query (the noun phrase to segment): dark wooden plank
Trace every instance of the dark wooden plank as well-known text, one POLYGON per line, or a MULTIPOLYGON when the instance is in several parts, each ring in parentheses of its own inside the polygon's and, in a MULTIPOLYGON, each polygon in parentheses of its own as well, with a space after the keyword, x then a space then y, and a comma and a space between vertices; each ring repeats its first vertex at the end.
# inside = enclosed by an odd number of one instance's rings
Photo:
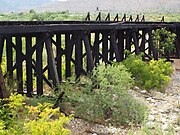
POLYGON ((65 49, 66 53, 65 57, 66 55, 65 62, 65 66, 66 74, 66 78, 70 77, 71 75, 71 59, 70 61, 71 53, 70 55, 71 51, 70 49, 71 49, 70 45, 71 47, 70 40, 70 35, 71 34, 67 33, 65 35, 65 49))
POLYGON ((60 83, 62 80, 62 56, 61 58, 62 55, 61 54, 63 53, 61 47, 61 34, 56 34, 56 55, 57 61, 56 59, 57 63, 57 68, 58 76, 60 83), (61 57, 58 57, 59 56, 61 57))
POLYGON ((4 77, 3 77, 1 65, 0 66, 0 98, 8 98, 9 97, 9 93, 6 89, 5 84, 4 77))
POLYGON ((107 32, 103 32, 102 34, 103 38, 102 49, 102 58, 104 59, 102 59, 106 64, 108 61, 108 36, 107 32))
POLYGON ((37 87, 37 93, 38 95, 42 95, 43 93, 43 84, 42 69, 43 66, 42 61, 42 55, 44 43, 40 42, 43 40, 40 40, 44 37, 41 35, 37 35, 39 36, 36 36, 37 49, 36 50, 36 66, 35 64, 36 68, 36 75, 37 79, 36 81, 37 85, 36 83, 37 87))
MULTIPOLYGON (((45 42, 47 54, 49 63, 48 67, 49 67, 51 77, 49 77, 53 80, 53 84, 56 86, 58 86, 60 84, 59 81, 58 74, 57 70, 54 56, 53 51, 51 39, 51 37, 49 37, 45 42)), ((48 34, 50 33, 47 33, 46 32, 45 37, 50 35, 48 34)))
POLYGON ((126 30, 126 50, 129 50, 131 53, 131 44, 130 31, 128 30, 126 30))
POLYGON ((95 36, 93 49, 93 53, 91 54, 93 54, 93 58, 95 62, 95 64, 98 64, 99 62, 100 57, 99 54, 99 37, 100 39, 99 35, 100 33, 99 32, 95 32, 95 36))
POLYGON ((12 43, 12 37, 10 36, 6 36, 6 51, 7 63, 7 67, 8 79, 8 83, 10 86, 10 82, 13 78, 13 68, 12 70, 13 66, 13 58, 12 43))
POLYGON ((3 36, 0 36, 0 65, 2 61, 3 52, 4 46, 4 42, 5 40, 3 36))
POLYGON ((123 31, 118 31, 118 50, 120 54, 120 61, 123 61, 124 59, 124 31, 122 30, 123 31))
POLYGON ((88 64, 86 64, 90 67, 86 68, 89 70, 87 72, 91 71, 90 72, 92 71, 94 67, 93 58, 91 50, 91 46, 89 40, 89 38, 87 34, 84 34, 83 37, 84 42, 85 46, 85 48, 87 56, 87 60, 88 64))
POLYGON ((176 51, 179 59, 180 57, 180 26, 178 27, 176 27, 176 37, 177 35, 176 40, 176 45, 175 43, 176 47, 176 51))
POLYGON ((26 36, 26 80, 27 78, 26 82, 27 90, 27 94, 28 96, 32 96, 33 92, 33 84, 32 69, 32 54, 31 56, 32 50, 32 37, 30 36, 26 36))
POLYGON ((107 61, 113 61, 114 57, 114 50, 115 52, 114 48, 114 44, 116 44, 116 39, 114 39, 114 34, 111 34, 110 39, 109 53, 109 60, 107 61), (115 40, 115 41, 114 42, 114 40, 115 40))
POLYGON ((18 88, 18 93, 23 93, 23 74, 22 63, 23 59, 22 52, 22 37, 18 35, 15 37, 16 43, 16 62, 18 66, 17 65, 17 70, 16 75, 17 73, 18 88))
MULTIPOLYGON (((140 52, 143 52, 145 54, 145 50, 146 36, 146 30, 142 30, 142 34, 140 48, 140 52)), ((143 54, 142 59, 145 60, 145 55, 144 55, 143 54)))
POLYGON ((139 48, 137 36, 135 31, 133 31, 132 33, 133 41, 134 39, 135 52, 136 55, 139 54, 139 48))
POLYGON ((118 50, 118 47, 116 41, 116 32, 112 32, 114 33, 111 33, 111 43, 112 43, 111 47, 112 45, 115 53, 115 57, 117 62, 120 62, 120 54, 118 50))
POLYGON ((154 46, 153 41, 153 39, 152 30, 150 30, 148 31, 149 37, 149 46, 150 52, 151 50, 153 54, 153 58, 156 60, 158 60, 158 53, 154 46))
POLYGON ((76 33, 78 36, 76 36, 76 40, 75 51, 75 68, 76 78, 77 78, 81 75, 83 66, 83 62, 82 59, 83 61, 82 56, 82 36, 81 38, 82 34, 78 33, 80 34, 76 33))

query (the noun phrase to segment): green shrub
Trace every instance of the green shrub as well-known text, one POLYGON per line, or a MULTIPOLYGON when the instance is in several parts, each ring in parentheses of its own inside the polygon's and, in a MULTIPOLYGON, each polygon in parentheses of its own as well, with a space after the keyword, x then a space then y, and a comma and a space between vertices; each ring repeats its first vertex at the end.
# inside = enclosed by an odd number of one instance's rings
POLYGON ((77 88, 74 86, 66 92, 66 101, 72 102, 75 107, 75 115, 93 122, 96 122, 106 124, 110 123, 114 125, 127 125, 131 122, 137 124, 143 121, 146 108, 143 104, 140 103, 131 96, 129 95, 127 90, 131 87, 133 83, 133 79, 131 78, 131 74, 127 72, 127 70, 125 66, 121 64, 116 64, 110 65, 101 64, 97 68, 93 70, 91 77, 86 79, 82 78, 79 80, 87 80, 83 82, 83 87, 82 84, 78 84, 77 88))
POLYGON ((171 79, 169 76, 172 73, 173 69, 170 63, 169 62, 165 62, 163 59, 157 60, 159 61, 153 60, 152 59, 149 63, 142 61, 141 55, 137 56, 133 55, 129 55, 127 59, 123 62, 126 67, 127 67, 129 72, 131 72, 133 77, 135 78, 135 84, 140 87, 148 90, 153 88, 160 89, 161 89, 168 85, 171 79))
POLYGON ((70 130, 64 128, 64 124, 70 122, 68 121, 72 118, 70 117, 66 117, 61 113, 59 112, 59 108, 55 109, 52 109, 52 104, 48 103, 44 103, 42 104, 40 103, 36 106, 32 106, 28 105, 25 103, 26 97, 18 94, 11 94, 11 96, 7 99, 1 99, 0 102, 1 106, 0 107, 0 134, 5 135, 40 135, 44 134, 53 135, 59 135, 59 134, 63 135, 67 135, 71 133, 70 130))
POLYGON ((171 32, 171 31, 166 30, 165 28, 160 28, 162 29, 158 29, 154 31, 153 32, 153 42, 155 46, 155 47, 159 53, 160 56, 166 56, 171 54, 169 53, 172 53, 175 48, 175 44, 174 43, 176 38, 176 34, 171 32))

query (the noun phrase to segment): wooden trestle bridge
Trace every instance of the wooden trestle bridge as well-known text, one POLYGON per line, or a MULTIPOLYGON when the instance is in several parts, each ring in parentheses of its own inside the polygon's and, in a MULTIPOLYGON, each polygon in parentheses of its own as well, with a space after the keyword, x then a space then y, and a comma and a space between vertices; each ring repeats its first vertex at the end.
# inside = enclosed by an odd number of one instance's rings
POLYGON ((146 58, 153 59, 151 58, 158 59, 158 54, 153 44, 152 30, 165 27, 176 34, 176 48, 174 51, 173 57, 180 58, 180 22, 145 22, 144 15, 141 19, 139 16, 133 20, 132 16, 128 17, 124 16, 120 21, 118 15, 112 20, 110 20, 110 13, 103 21, 100 13, 94 22, 90 20, 90 15, 88 14, 85 21, 0 21, 0 63, 3 69, 6 69, 6 73, 3 73, 4 78, 8 78, 9 81, 15 77, 18 83, 18 87, 17 91, 20 93, 25 93, 30 96, 35 90, 39 96, 43 94, 43 84, 45 83, 52 87, 61 83, 65 78, 70 77, 74 72, 77 78, 82 74, 86 74, 93 69, 96 64, 103 62, 115 61, 119 62, 125 59, 124 50, 128 50, 136 54, 143 52, 146 58), (32 83, 36 80, 36 83, 32 83))

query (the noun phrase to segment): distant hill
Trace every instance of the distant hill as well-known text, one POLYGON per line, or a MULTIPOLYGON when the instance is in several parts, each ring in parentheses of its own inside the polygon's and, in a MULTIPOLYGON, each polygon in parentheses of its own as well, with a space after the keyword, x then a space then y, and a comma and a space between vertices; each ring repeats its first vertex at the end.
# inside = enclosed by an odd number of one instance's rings
POLYGON ((52 0, 0 0, 0 12, 11 12, 18 11, 16 12, 21 11, 22 11, 30 9, 32 9, 39 6, 40 5, 45 4, 51 1, 52 0))
POLYGON ((12 12, 17 11, 15 12, 27 11, 31 9, 35 9, 35 10, 40 12, 47 11, 67 11, 67 10, 71 12, 95 12, 99 11, 108 12, 119 12, 123 13, 132 12, 136 14, 136 13, 143 12, 173 12, 180 13, 180 0, 0 0, 0 12, 12 12))

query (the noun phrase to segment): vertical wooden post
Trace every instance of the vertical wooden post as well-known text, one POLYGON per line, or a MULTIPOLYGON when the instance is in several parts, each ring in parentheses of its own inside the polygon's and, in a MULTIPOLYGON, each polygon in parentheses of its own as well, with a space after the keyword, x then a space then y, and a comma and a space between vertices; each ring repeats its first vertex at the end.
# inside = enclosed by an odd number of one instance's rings
POLYGON ((130 39, 131 41, 130 35, 130 31, 128 30, 126 30, 126 49, 130 51, 131 53, 131 42, 130 39))
POLYGON ((85 33, 83 36, 83 38, 85 46, 87 56, 88 62, 87 60, 88 64, 86 65, 90 66, 86 69, 89 69, 87 70, 91 72, 93 70, 94 66, 92 54, 91 49, 90 45, 91 46, 90 44, 88 35, 85 33))
POLYGON ((180 57, 180 26, 176 26, 176 37, 177 35, 176 40, 176 51, 179 59, 180 57))
POLYGON ((10 85, 10 80, 14 79, 13 78, 13 69, 12 71, 13 63, 13 58, 12 43, 12 37, 11 36, 7 36, 6 39, 6 52, 7 62, 7 66, 8 80, 8 85, 10 85))
POLYGON ((75 53, 75 66, 76 78, 78 78, 81 74, 83 66, 82 61, 82 36, 81 38, 82 34, 77 34, 76 32, 76 38, 75 53))
POLYGON ((134 39, 135 52, 136 56, 139 52, 139 48, 137 36, 135 31, 133 31, 132 33, 133 41, 134 39))
POLYGON ((37 93, 38 95, 42 95, 43 93, 43 84, 42 69, 42 65, 43 67, 42 60, 42 54, 44 42, 43 44, 41 39, 44 37, 41 35, 37 35, 36 38, 37 47, 36 52, 36 68, 37 82, 37 93))
POLYGON ((102 59, 106 64, 108 61, 108 36, 107 32, 103 32, 102 34, 103 38, 102 49, 102 59))
POLYGON ((0 64, 2 62, 2 58, 4 45, 4 37, 2 36, 0 36, 0 64))
POLYGON ((32 54, 31 56, 32 52, 32 37, 30 36, 26 36, 26 65, 27 63, 26 68, 26 74, 27 78, 26 82, 27 88, 27 92, 28 96, 32 96, 33 89, 33 85, 32 70, 32 54))
POLYGON ((114 34, 111 33, 110 36, 109 60, 108 61, 113 61, 113 58, 114 58, 114 51, 116 51, 114 50, 114 43, 116 44, 116 37, 114 37, 114 34), (115 39, 114 38, 115 38, 115 39), (115 40, 115 41, 114 40, 115 40))
POLYGON ((95 60, 95 64, 99 63, 99 32, 95 32, 95 37, 93 51, 93 57, 95 60))
POLYGON ((57 68, 58 76, 60 83, 62 80, 62 56, 61 41, 61 34, 56 34, 56 49, 57 47, 56 51, 57 63, 57 68))
POLYGON ((158 53, 155 47, 154 48, 153 39, 152 30, 150 30, 148 31, 149 35, 149 47, 150 51, 152 51, 154 59, 157 60, 158 60, 158 53))
POLYGON ((8 91, 6 91, 5 83, 4 80, 2 72, 1 65, 0 66, 0 98, 5 98, 9 97, 9 95, 8 91))
MULTIPOLYGON (((146 30, 144 28, 142 31, 142 38, 140 48, 140 52, 143 52, 145 55, 145 44, 146 36, 145 38, 146 34, 146 30)), ((142 59, 145 60, 145 56, 143 54, 142 59)))
POLYGON ((18 93, 23 93, 23 78, 22 63, 22 56, 23 58, 22 53, 22 37, 19 35, 18 35, 15 37, 16 41, 16 58, 17 70, 17 74, 18 88, 18 93))
POLYGON ((49 61, 49 65, 48 66, 50 70, 51 79, 53 80, 53 84, 56 86, 60 85, 59 84, 58 72, 57 72, 55 60, 52 47, 51 37, 48 32, 47 34, 46 32, 45 37, 49 37, 45 42, 47 54, 49 61))
POLYGON ((71 40, 70 37, 70 33, 66 33, 65 36, 65 46, 66 58, 65 63, 66 61, 66 78, 70 77, 71 75, 71 60, 72 54, 74 43, 74 35, 72 34, 71 40))
POLYGON ((122 30, 120 31, 118 31, 118 50, 120 54, 120 61, 123 61, 124 57, 124 31, 122 30))
POLYGON ((113 49, 115 53, 116 61, 119 62, 120 62, 120 55, 118 49, 118 47, 116 41, 116 32, 113 32, 111 35, 111 41, 112 45, 110 46, 113 46, 113 49))

